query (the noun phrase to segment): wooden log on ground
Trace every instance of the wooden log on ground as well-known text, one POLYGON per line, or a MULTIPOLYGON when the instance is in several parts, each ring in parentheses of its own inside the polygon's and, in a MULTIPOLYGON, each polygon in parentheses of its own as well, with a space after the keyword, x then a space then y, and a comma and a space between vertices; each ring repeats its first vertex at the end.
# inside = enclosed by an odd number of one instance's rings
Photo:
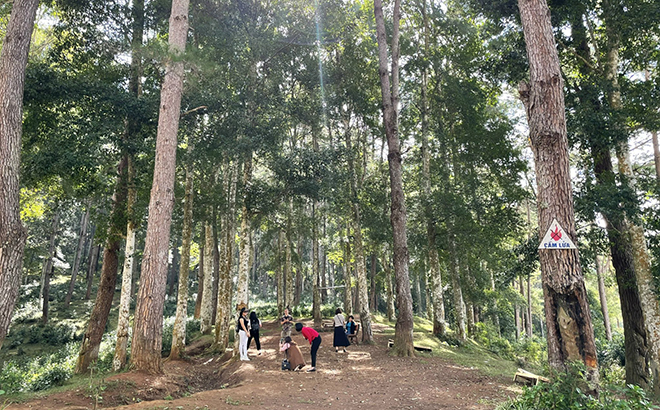
POLYGON ((537 385, 541 381, 549 384, 550 380, 542 376, 540 376, 519 368, 514 376, 513 381, 517 383, 523 384, 528 386, 532 386, 537 385))

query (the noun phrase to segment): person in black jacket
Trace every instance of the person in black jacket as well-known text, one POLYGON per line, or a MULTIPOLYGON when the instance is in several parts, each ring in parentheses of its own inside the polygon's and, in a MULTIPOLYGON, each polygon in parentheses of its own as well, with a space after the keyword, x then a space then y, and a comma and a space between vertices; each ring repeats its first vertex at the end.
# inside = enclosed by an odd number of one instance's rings
POLYGON ((258 352, 258 356, 262 354, 261 350, 261 346, 259 337, 261 325, 261 321, 259 320, 255 311, 252 311, 249 316, 250 320, 250 334, 247 343, 247 349, 249 349, 252 339, 256 340, 255 341, 258 352))

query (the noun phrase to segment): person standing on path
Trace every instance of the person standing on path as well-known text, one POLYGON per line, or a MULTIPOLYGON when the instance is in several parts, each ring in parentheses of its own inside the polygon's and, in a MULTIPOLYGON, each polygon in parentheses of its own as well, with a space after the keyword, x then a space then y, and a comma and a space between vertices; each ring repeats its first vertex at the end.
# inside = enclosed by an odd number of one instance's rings
POLYGON ((340 308, 337 308, 335 313, 334 320, 334 332, 333 345, 335 348, 335 352, 338 353, 339 347, 343 347, 343 352, 346 353, 346 347, 350 345, 348 338, 344 329, 345 324, 345 319, 340 308))
POLYGON ((280 343, 288 336, 290 337, 291 335, 291 331, 293 324, 293 317, 289 314, 289 310, 287 306, 284 310, 284 314, 281 318, 281 322, 282 328, 280 343))
POLYGON ((309 327, 305 327, 300 323, 296 323, 295 326, 296 331, 302 333, 303 337, 309 341, 311 345, 311 368, 306 371, 309 372, 316 372, 316 359, 318 350, 322 341, 321 337, 317 331, 309 327))
POLYGON ((240 339, 239 342, 239 346, 240 360, 245 361, 250 361, 250 360, 247 354, 248 328, 247 308, 243 307, 240 312, 237 326, 240 339))
POLYGON ((259 338, 261 325, 261 321, 259 320, 255 311, 250 312, 250 334, 247 343, 247 347, 246 352, 248 348, 249 349, 252 339, 254 339, 258 351, 258 355, 262 355, 261 348, 260 340, 259 338))

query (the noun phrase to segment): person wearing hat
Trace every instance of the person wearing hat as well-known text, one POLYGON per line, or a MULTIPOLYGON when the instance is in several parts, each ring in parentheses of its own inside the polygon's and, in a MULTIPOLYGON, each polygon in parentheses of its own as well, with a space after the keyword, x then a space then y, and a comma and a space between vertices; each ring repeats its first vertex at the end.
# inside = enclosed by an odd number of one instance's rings
POLYGON ((289 309, 287 305, 284 310, 284 314, 280 320, 282 326, 282 330, 281 334, 280 343, 282 343, 287 336, 291 337, 291 329, 293 325, 293 317, 289 313, 289 309))
POLYGON ((318 350, 322 341, 321 337, 317 331, 309 327, 305 327, 300 323, 296 323, 295 326, 296 331, 302 333, 303 337, 309 341, 311 345, 311 368, 306 371, 309 372, 316 372, 316 359, 318 350))
POLYGON ((247 317, 248 311, 246 307, 242 307, 239 316, 237 326, 239 337, 239 346, 240 360, 244 361, 248 361, 250 360, 247 354, 248 330, 248 319, 247 317))

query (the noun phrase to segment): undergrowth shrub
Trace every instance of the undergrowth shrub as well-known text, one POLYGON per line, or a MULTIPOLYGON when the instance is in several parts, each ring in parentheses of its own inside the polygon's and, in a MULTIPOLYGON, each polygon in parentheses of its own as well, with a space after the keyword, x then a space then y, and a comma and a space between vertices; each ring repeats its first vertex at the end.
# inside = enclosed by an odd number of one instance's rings
POLYGON ((622 387, 624 386, 625 376, 625 347, 624 336, 619 333, 613 333, 611 342, 604 339, 596 339, 596 346, 601 380, 606 383, 617 384, 622 387))
POLYGON ((520 397, 508 401, 498 406, 496 410, 642 410, 660 409, 652 403, 643 390, 637 386, 630 385, 624 388, 608 385, 602 388, 598 397, 588 393, 590 389, 585 377, 585 368, 583 364, 577 363, 572 365, 568 372, 554 375, 552 383, 541 383, 536 386, 526 388, 520 397))
MULTIPOLYGON (((169 317, 164 320, 163 326, 162 341, 162 345, 161 354, 164 356, 169 355, 171 349, 172 341, 173 328, 175 317, 169 317)), ((189 342, 191 340, 194 333, 199 332, 200 328, 200 320, 189 317, 186 323, 186 342, 189 342)))

